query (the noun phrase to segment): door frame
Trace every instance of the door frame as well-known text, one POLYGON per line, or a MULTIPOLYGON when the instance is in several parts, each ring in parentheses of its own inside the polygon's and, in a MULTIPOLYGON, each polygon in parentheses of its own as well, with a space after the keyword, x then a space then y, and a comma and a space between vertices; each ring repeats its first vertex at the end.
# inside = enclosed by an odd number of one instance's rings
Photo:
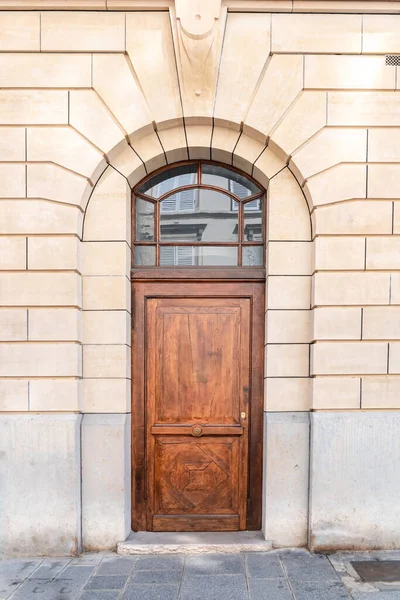
POLYGON ((264 336, 265 302, 265 268, 248 268, 226 267, 219 270, 207 268, 152 268, 132 269, 131 289, 132 293, 132 323, 131 336, 132 358, 131 368, 132 378, 132 499, 132 531, 147 531, 146 498, 146 482, 147 464, 151 457, 146 456, 145 346, 146 341, 145 322, 145 303, 147 298, 174 296, 184 296, 184 289, 188 292, 193 284, 204 284, 197 296, 244 297, 251 298, 251 325, 250 344, 251 360, 249 414, 250 421, 248 451, 247 530, 260 530, 262 514, 263 432, 264 336), (235 284, 235 290, 229 283, 235 284))

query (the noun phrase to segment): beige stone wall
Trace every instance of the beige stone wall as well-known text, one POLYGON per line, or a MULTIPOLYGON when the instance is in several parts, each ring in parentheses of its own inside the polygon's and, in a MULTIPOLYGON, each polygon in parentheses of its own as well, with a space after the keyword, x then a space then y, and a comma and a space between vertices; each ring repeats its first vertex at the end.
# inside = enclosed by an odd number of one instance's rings
POLYGON ((188 42, 171 6, 170 12, 0 12, 0 410, 8 412, 49 411, 130 412, 130 188, 142 177, 165 164, 188 158, 212 158, 242 168, 268 187, 268 213, 266 349, 266 411, 400 408, 400 277, 398 273, 400 242, 400 82, 398 68, 385 66, 385 52, 400 52, 399 15, 233 13, 222 10, 211 37, 188 42))

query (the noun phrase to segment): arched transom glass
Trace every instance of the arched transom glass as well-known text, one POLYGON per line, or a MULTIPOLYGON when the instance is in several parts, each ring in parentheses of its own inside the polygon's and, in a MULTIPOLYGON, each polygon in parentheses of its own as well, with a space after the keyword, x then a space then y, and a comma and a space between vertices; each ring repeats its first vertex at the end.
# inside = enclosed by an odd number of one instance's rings
POLYGON ((250 178, 233 169, 213 163, 195 161, 167 168, 140 183, 134 191, 133 199, 134 229, 133 233, 134 251, 134 267, 159 266, 164 267, 177 266, 184 267, 209 266, 262 266, 264 262, 264 190, 250 178))

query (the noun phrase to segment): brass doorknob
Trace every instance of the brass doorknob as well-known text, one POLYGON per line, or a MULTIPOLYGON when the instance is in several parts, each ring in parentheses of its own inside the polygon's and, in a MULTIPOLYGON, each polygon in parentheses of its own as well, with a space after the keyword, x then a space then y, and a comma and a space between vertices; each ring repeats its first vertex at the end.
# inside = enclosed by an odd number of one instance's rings
POLYGON ((200 426, 193 426, 192 431, 192 435, 196 437, 198 437, 202 435, 203 431, 202 427, 200 426))

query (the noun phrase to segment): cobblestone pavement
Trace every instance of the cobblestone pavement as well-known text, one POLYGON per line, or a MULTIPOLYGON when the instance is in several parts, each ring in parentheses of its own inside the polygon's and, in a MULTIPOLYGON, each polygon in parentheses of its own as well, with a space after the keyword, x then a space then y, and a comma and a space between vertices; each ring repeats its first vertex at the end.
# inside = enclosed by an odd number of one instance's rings
POLYGON ((336 554, 328 557, 299 550, 288 551, 211 555, 152 555, 136 557, 120 557, 113 554, 85 554, 78 558, 12 559, 0 561, 0 600, 217 600, 400 600, 400 586, 383 590, 357 581, 349 563, 356 556, 362 560, 380 557, 400 560, 400 553, 336 554))

